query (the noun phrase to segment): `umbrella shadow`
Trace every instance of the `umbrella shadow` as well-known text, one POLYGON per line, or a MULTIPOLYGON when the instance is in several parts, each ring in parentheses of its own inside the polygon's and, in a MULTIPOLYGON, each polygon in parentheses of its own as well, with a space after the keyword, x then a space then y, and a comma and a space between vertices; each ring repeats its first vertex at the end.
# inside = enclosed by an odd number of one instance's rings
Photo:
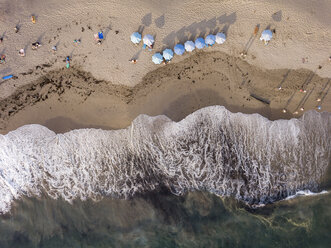
POLYGON ((287 78, 291 70, 292 69, 289 69, 284 76, 282 80, 278 86, 279 89, 282 85, 283 85, 287 78))
POLYGON ((282 10, 278 10, 280 11, 276 12, 272 15, 272 19, 277 22, 280 22, 282 19, 282 10))
POLYGON ((331 83, 331 79, 329 79, 322 91, 321 94, 322 95, 324 91, 326 89, 327 89, 323 96, 321 97, 321 101, 320 101, 319 105, 322 105, 323 101, 324 103, 325 98, 328 94, 329 91, 331 87, 330 81, 331 83), (328 89, 327 87, 328 85, 328 89))
POLYGON ((138 33, 142 34, 144 30, 145 26, 144 25, 140 25, 137 31, 138 33))
POLYGON ((140 55, 142 51, 142 49, 140 50, 133 56, 132 56, 131 60, 138 60, 140 55))
POLYGON ((199 37, 204 37, 208 34, 216 34, 220 30, 220 26, 224 24, 222 31, 226 33, 231 25, 234 24, 237 18, 236 16, 236 12, 234 12, 229 15, 225 14, 218 17, 214 17, 208 20, 203 20, 199 22, 195 22, 176 31, 173 31, 169 34, 163 39, 163 45, 167 47, 172 47, 178 43, 183 43, 188 40, 194 40, 199 37))
POLYGON ((5 38, 6 36, 6 31, 4 31, 2 35, 1 34, 0 38, 5 38))
MULTIPOLYGON (((248 51, 252 45, 255 40, 257 36, 257 33, 253 32, 253 33, 245 45, 244 52, 245 53, 246 53, 247 55, 248 51)), ((260 24, 258 24, 254 27, 257 28, 259 29, 260 28, 260 24)))
POLYGON ((151 25, 152 21, 152 13, 149 13, 145 15, 141 20, 142 24, 147 27, 151 25))
POLYGON ((307 85, 311 82, 315 75, 315 72, 311 71, 307 77, 304 83, 302 84, 301 89, 303 89, 307 86, 309 86, 307 85))
POLYGON ((165 25, 165 16, 164 14, 162 15, 156 19, 155 18, 155 23, 156 27, 161 28, 165 25))
POLYGON ((292 101, 292 100, 294 97, 297 91, 294 91, 294 92, 288 100, 284 108, 284 109, 288 109, 289 106, 292 101))
POLYGON ((105 40, 110 30, 112 30, 111 25, 110 23, 105 29, 105 31, 103 31, 104 38, 105 40))
POLYGON ((41 42, 45 34, 45 32, 44 32, 38 37, 37 42, 41 43, 43 42, 41 42))

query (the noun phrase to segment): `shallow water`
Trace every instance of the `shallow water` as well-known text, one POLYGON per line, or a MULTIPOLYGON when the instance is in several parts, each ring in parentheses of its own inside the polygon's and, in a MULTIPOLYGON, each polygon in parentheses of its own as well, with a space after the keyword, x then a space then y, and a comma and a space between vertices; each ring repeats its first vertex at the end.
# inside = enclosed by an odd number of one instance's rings
POLYGON ((88 199, 99 200, 104 196, 127 197, 165 187, 178 196, 190 190, 208 191, 223 196, 230 196, 251 204, 263 204, 286 198, 300 190, 319 191, 321 183, 330 163, 331 139, 331 113, 306 112, 300 119, 270 121, 256 113, 252 115, 228 112, 224 107, 215 106, 202 109, 193 113, 180 122, 174 122, 164 116, 152 117, 141 115, 127 129, 111 131, 92 129, 75 130, 62 134, 57 134, 40 125, 27 125, 5 135, 0 135, 0 213, 10 211, 12 200, 25 196, 38 196, 43 192, 54 199, 62 198, 70 202, 76 199, 84 200, 88 199))
POLYGON ((164 116, 152 117, 141 115, 127 129, 111 131, 88 129, 75 130, 64 134, 57 134, 40 125, 27 125, 0 137, 0 247, 305 247, 326 247, 331 241, 331 200, 330 191, 331 114, 312 111, 306 113, 299 119, 270 121, 260 115, 234 114, 219 106, 200 109, 179 122, 174 122, 164 116), (309 196, 293 197, 296 193, 309 196))
POLYGON ((331 242, 331 193, 314 196, 306 196, 279 202, 253 210, 230 198, 223 199, 207 192, 192 192, 179 197, 169 193, 152 192, 147 195, 141 196, 128 200, 107 198, 97 203, 90 201, 82 202, 78 201, 71 205, 65 201, 46 198, 39 199, 25 198, 17 203, 12 214, 0 217, 0 247, 90 247, 223 247, 328 247, 331 242))

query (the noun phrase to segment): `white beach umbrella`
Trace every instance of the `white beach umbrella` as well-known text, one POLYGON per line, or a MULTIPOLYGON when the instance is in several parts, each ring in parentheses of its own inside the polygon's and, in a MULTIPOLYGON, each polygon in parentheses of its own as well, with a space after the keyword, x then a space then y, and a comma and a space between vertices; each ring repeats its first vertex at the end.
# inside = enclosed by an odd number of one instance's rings
POLYGON ((133 33, 132 33, 131 37, 131 41, 135 44, 139 44, 141 40, 141 38, 142 38, 140 33, 139 32, 135 32, 133 33))
POLYGON ((163 60, 163 56, 159 53, 155 53, 152 57, 152 61, 156 64, 161 64, 163 60))
POLYGON ((215 44, 216 37, 214 36, 216 35, 209 34, 211 35, 207 35, 205 39, 205 42, 206 44, 211 46, 215 44))
POLYGON ((223 33, 217 33, 216 35, 216 39, 215 39, 217 44, 223 44, 226 40, 226 35, 223 33))
POLYGON ((185 49, 186 51, 191 52, 195 49, 195 45, 193 41, 189 40, 184 43, 185 49))
POLYGON ((172 50, 170 49, 165 49, 163 52, 163 56, 166 61, 170 61, 173 57, 174 54, 172 50))
POLYGON ((266 45, 271 39, 273 35, 272 36, 272 31, 268 29, 266 30, 264 30, 261 35, 260 40, 265 42, 266 45))
POLYGON ((154 42, 154 37, 152 35, 148 34, 146 35, 145 35, 143 39, 143 43, 147 45, 148 46, 152 46, 154 42))

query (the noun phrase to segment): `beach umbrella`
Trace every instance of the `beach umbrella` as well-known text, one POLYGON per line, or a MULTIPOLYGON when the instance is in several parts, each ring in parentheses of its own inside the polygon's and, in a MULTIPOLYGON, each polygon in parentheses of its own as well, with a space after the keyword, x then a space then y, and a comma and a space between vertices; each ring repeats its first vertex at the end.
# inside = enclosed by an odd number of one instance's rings
POLYGON ((187 41, 184 43, 185 49, 186 51, 191 52, 195 49, 195 43, 192 41, 187 41))
POLYGON ((143 39, 143 43, 147 45, 148 46, 152 46, 154 42, 154 37, 152 35, 148 34, 146 35, 145 35, 143 39))
POLYGON ((268 29, 266 30, 264 30, 261 35, 260 40, 265 42, 266 45, 271 39, 272 37, 272 31, 268 29))
POLYGON ((155 53, 152 57, 152 61, 156 64, 161 64, 163 60, 163 56, 159 53, 155 53))
POLYGON ((163 57, 166 61, 170 61, 173 57, 174 54, 172 50, 170 49, 165 49, 163 52, 163 57))
POLYGON ((224 43, 226 39, 226 35, 223 33, 217 33, 215 38, 217 39, 215 39, 217 44, 223 44, 224 43))
POLYGON ((195 42, 195 47, 198 49, 202 49, 206 46, 205 42, 203 38, 200 37, 196 39, 195 42))
POLYGON ((131 37, 131 41, 135 44, 139 44, 141 40, 141 38, 142 38, 140 33, 139 32, 135 32, 133 33, 132 33, 131 37))
POLYGON ((205 42, 206 44, 211 46, 215 44, 216 37, 214 37, 216 36, 211 34, 209 35, 205 38, 205 42))
POLYGON ((184 45, 180 44, 176 44, 178 45, 175 45, 174 50, 175 54, 179 55, 183 55, 185 51, 185 49, 184 45))

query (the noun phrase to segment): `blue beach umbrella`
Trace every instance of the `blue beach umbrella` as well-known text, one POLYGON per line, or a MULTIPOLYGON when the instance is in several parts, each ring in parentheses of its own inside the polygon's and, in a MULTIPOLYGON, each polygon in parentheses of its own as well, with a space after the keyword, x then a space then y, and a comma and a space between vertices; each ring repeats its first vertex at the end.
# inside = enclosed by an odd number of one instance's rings
POLYGON ((224 43, 226 39, 226 35, 223 33, 217 33, 216 36, 216 43, 219 44, 223 44, 224 43))
POLYGON ((187 41, 184 43, 185 49, 186 51, 191 52, 195 49, 195 43, 192 41, 187 41))
POLYGON ((131 37, 131 41, 135 44, 139 44, 141 40, 141 38, 142 38, 140 33, 139 32, 135 32, 133 33, 132 33, 131 37))
POLYGON ((214 37, 216 36, 211 34, 209 35, 205 38, 205 42, 206 44, 211 46, 215 44, 216 37, 214 37))
POLYGON ((174 50, 175 54, 179 55, 183 55, 185 51, 185 49, 184 45, 180 44, 176 44, 178 45, 175 45, 174 50))
POLYGON ((156 64, 161 64, 163 60, 163 56, 159 53, 155 53, 152 57, 152 61, 156 64))
POLYGON ((147 45, 148 46, 152 46, 154 42, 154 37, 152 35, 148 34, 146 35, 145 35, 143 39, 143 43, 147 45))
POLYGON ((195 42, 195 47, 198 49, 202 49, 206 46, 205 42, 203 38, 200 37, 196 39, 195 42))
POLYGON ((165 49, 163 52, 163 57, 166 61, 170 61, 173 57, 174 54, 172 50, 170 49, 165 49))

